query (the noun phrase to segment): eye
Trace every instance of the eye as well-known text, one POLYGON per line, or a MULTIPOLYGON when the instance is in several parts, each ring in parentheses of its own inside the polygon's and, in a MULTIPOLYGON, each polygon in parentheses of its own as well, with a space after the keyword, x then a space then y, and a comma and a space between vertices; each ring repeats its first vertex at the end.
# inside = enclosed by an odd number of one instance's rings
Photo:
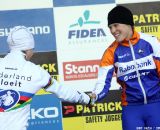
POLYGON ((114 27, 118 27, 119 25, 120 24, 116 23, 115 22, 114 27))
POLYGON ((112 26, 109 26, 110 31, 112 28, 112 26))

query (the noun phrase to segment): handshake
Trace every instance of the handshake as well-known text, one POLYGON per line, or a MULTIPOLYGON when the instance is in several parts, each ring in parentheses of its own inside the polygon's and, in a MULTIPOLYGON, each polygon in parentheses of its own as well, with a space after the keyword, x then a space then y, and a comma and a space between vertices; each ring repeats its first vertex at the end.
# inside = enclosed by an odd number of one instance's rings
POLYGON ((96 94, 92 93, 88 93, 88 94, 83 92, 79 92, 80 96, 78 103, 85 104, 91 106, 93 106, 95 104, 96 100, 96 94))

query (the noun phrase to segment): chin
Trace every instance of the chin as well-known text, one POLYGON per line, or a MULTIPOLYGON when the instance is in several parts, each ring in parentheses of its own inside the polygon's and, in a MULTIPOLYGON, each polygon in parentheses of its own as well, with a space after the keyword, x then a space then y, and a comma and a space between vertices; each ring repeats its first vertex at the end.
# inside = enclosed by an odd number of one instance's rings
POLYGON ((122 42, 124 40, 116 39, 117 42, 122 42))

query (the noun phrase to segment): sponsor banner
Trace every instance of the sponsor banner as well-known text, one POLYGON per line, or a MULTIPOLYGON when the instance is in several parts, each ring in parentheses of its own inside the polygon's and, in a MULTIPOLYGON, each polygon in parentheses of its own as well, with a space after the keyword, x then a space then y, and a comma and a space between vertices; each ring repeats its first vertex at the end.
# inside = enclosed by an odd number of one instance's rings
POLYGON ((109 130, 122 130, 121 119, 121 114, 119 113, 115 114, 100 115, 96 116, 90 116, 86 117, 86 118, 82 116, 82 117, 65 118, 63 120, 63 129, 66 130, 106 130, 104 129, 109 130), (89 119, 86 119, 87 118, 89 119))
POLYGON ((33 57, 31 58, 31 62, 36 63, 34 64, 39 65, 47 71, 49 71, 47 72, 51 74, 49 75, 58 75, 58 69, 57 60, 57 56, 56 51, 52 51, 50 52, 42 52, 34 53, 33 57))
POLYGON ((93 79, 97 78, 98 70, 99 66, 99 62, 101 61, 97 60, 91 60, 89 61, 82 61, 68 62, 64 62, 63 65, 64 79, 65 81, 74 80, 80 80, 89 79, 93 79))
MULTIPOLYGON (((86 78, 79 77, 75 79, 71 77, 67 79, 67 75, 63 72, 65 64, 69 62, 75 63, 80 61, 84 64, 86 65, 86 64, 92 60, 97 59, 101 59, 102 56, 106 48, 112 43, 114 39, 110 33, 110 32, 107 26, 107 12, 115 6, 115 4, 106 4, 102 5, 82 6, 74 7, 60 7, 62 8, 54 7, 55 24, 56 38, 57 48, 58 66, 60 78, 60 81, 64 82, 65 85, 79 90, 86 91, 91 91, 95 85, 96 78, 96 76, 97 75, 86 78), (62 17, 64 17, 64 21, 61 20, 62 17), (69 15, 62 15, 64 14, 71 14, 69 15), (85 60, 87 63, 85 64, 85 60), (63 21, 61 22, 58 21, 63 21)), ((78 74, 79 76, 82 74, 78 74)))
POLYGON ((83 113, 83 116, 95 115, 110 114, 121 113, 122 107, 121 108, 121 103, 120 99, 121 93, 119 90, 111 90, 103 100, 99 101, 96 104, 95 103, 93 107, 87 107, 86 105, 76 104, 66 102, 62 102, 62 106, 63 118, 74 117, 82 116, 83 113))
POLYGON ((37 0, 39 1, 31 0, 22 0, 24 1, 18 0, 14 0, 14 4, 12 0, 4 0, 6 1, 1 1, 0 8, 0 10, 15 10, 24 9, 28 9, 43 8, 51 8, 53 7, 53 3, 52 0, 37 0))
MULTIPOLYGON (((75 51, 84 50, 88 50, 88 52, 92 51, 92 49, 95 53, 98 48, 103 48, 103 50, 112 43, 114 39, 109 30, 107 26, 107 12, 108 12, 116 5, 114 4, 106 4, 102 5, 83 6, 77 7, 68 7, 54 8, 55 24, 56 37, 57 49, 57 53, 65 51, 70 51, 77 50, 75 51), (61 20, 62 16, 65 20, 63 21, 61 20), (65 14, 70 14, 68 15, 63 15, 65 14)), ((88 54, 89 53, 85 54, 88 55, 88 54)))
MULTIPOLYGON (((64 84, 66 86, 72 87, 73 89, 77 89, 81 91, 91 91, 93 90, 97 80, 99 66, 100 60, 98 59, 96 60, 89 60, 77 61, 63 62, 63 70, 62 74, 59 75, 59 78, 63 79, 63 81, 61 80, 64 84)), ((115 90, 120 88, 120 86, 116 81, 116 76, 114 73, 112 80, 110 90, 115 90)))
POLYGON ((14 26, 23 25, 27 27, 30 32, 34 35, 35 41, 35 51, 48 51, 52 50, 52 51, 56 49, 55 38, 54 26, 53 13, 53 9, 47 8, 49 9, 39 9, 21 10, 2 11, 0 13, 0 42, 1 44, 0 49, 1 53, 5 53, 8 52, 8 46, 6 41, 8 34, 10 31, 14 26))
MULTIPOLYGON (((39 65, 49 73, 54 79, 59 80, 58 70, 57 57, 56 51, 53 51, 49 52, 41 52, 35 53, 31 59, 31 62, 36 63, 34 64, 39 65)), ((39 95, 40 94, 46 94, 49 92, 45 92, 42 88, 37 94, 39 95)))
POLYGON ((88 107, 84 105, 76 104, 72 104, 64 102, 62 103, 63 117, 63 128, 66 130, 74 129, 85 130, 94 130, 92 129, 104 130, 105 127, 109 128, 112 130, 118 130, 122 129, 121 122, 121 112, 122 110, 120 98, 120 91, 117 91, 113 90, 115 91, 110 91, 107 97, 100 102, 98 102, 92 107, 88 107), (67 124, 72 121, 73 124, 71 125, 67 124))
POLYGON ((59 99, 57 98, 52 94, 47 94, 49 95, 40 95, 34 96, 33 100, 32 101, 30 113, 29 128, 26 130, 58 130, 62 130, 62 120, 61 103, 59 99))
POLYGON ((135 25, 135 29, 139 32, 146 33, 156 36, 160 38, 160 12, 159 8, 160 2, 150 2, 146 3, 142 3, 126 4, 122 4, 125 6, 129 8, 133 12, 134 16, 133 15, 135 25))
POLYGON ((100 4, 104 4, 109 3, 107 4, 111 3, 115 3, 115 0, 106 0, 108 1, 104 0, 97 0, 99 1, 95 0, 89 1, 75 0, 77 1, 73 0, 68 0, 70 1, 63 0, 59 1, 61 0, 54 0, 53 2, 55 7, 71 6, 76 6, 87 5, 100 4))

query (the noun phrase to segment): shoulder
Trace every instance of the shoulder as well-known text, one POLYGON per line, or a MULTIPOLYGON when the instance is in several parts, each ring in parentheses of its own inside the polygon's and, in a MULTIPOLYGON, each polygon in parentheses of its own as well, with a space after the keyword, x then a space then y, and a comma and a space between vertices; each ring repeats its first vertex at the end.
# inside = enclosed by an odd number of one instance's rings
POLYGON ((116 49, 118 45, 119 44, 115 41, 113 42, 112 42, 110 46, 107 48, 112 49, 116 49))
POLYGON ((50 74, 44 69, 39 65, 37 65, 29 61, 27 61, 26 69, 27 69, 29 73, 33 73, 32 74, 36 79, 45 80, 43 81, 47 80, 47 82, 50 77, 50 74))
POLYGON ((114 41, 105 51, 102 57, 100 64, 100 66, 104 66, 113 65, 114 61, 114 54, 117 47, 118 47, 118 43, 114 41))
POLYGON ((114 53, 119 44, 115 41, 113 42, 112 43, 105 51, 105 53, 115 54, 114 53))
POLYGON ((43 69, 40 65, 36 65, 35 63, 28 61, 26 63, 26 67, 30 69, 31 70, 33 70, 31 71, 35 73, 39 72, 42 73, 40 72, 45 73, 49 73, 47 71, 43 69))
POLYGON ((140 40, 141 39, 151 42, 150 41, 154 40, 158 40, 156 39, 158 38, 150 34, 140 33, 139 32, 140 36, 140 40))
POLYGON ((152 35, 146 34, 142 34, 141 32, 141 39, 145 40, 146 41, 150 44, 153 49, 154 52, 158 52, 159 54, 160 50, 160 39, 152 35))
POLYGON ((155 47, 160 45, 160 44, 156 44, 159 43, 160 43, 160 38, 157 37, 149 34, 140 33, 140 39, 142 39, 148 42, 151 46, 155 48, 155 47))

